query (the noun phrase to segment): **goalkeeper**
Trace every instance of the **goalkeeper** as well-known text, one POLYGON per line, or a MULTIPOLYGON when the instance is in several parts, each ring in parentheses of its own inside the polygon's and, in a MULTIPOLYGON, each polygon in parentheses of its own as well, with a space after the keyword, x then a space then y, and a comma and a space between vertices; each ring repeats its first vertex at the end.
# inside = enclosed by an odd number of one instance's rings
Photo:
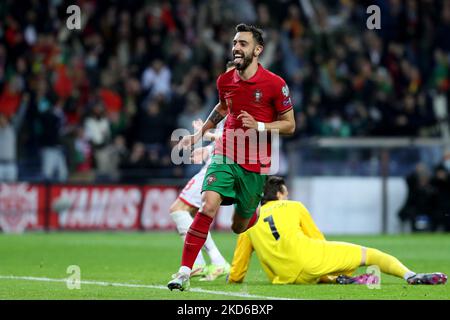
POLYGON ((273 284, 313 284, 321 282, 344 284, 356 283, 361 284, 377 284, 379 280, 375 275, 365 274, 358 276, 351 275, 360 266, 377 265, 382 272, 405 279, 408 284, 445 284, 448 277, 442 273, 416 273, 410 270, 394 257, 378 250, 344 242, 327 241, 315 224, 306 208, 299 202, 287 200, 288 190, 282 178, 273 176, 267 180, 261 205, 259 219, 254 227, 239 235, 228 280, 229 283, 239 283, 244 280, 253 250, 255 251, 265 272, 273 284))

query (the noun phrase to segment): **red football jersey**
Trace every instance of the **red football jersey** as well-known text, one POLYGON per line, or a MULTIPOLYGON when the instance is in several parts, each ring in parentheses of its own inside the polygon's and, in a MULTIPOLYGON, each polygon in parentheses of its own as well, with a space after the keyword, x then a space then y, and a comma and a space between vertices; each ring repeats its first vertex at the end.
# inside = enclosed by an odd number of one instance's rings
POLYGON ((251 130, 242 127, 242 121, 237 118, 242 110, 248 112, 256 121, 267 123, 276 121, 278 116, 292 109, 292 104, 288 87, 282 78, 264 68, 258 63, 258 69, 254 76, 247 80, 241 79, 235 68, 219 76, 217 80, 217 85, 220 101, 228 106, 228 113, 223 132, 222 138, 217 141, 214 154, 224 154, 250 172, 267 173, 270 167, 271 145, 271 136, 266 132, 260 133, 255 130, 251 130))

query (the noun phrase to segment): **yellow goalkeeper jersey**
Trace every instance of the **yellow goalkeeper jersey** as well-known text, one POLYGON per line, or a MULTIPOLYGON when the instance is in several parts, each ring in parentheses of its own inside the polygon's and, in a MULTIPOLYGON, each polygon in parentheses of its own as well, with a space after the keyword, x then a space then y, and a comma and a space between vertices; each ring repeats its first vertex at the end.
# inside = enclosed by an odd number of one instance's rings
POLYGON ((264 270, 273 284, 279 284, 294 283, 302 270, 302 260, 305 256, 305 250, 308 251, 308 244, 311 239, 325 240, 324 236, 315 224, 307 209, 299 202, 287 200, 281 200, 268 202, 260 208, 260 215, 257 223, 247 231, 239 235, 234 255, 228 282, 242 282, 246 274, 253 250, 255 251, 264 270), (300 245, 303 239, 307 240, 304 246, 300 245))

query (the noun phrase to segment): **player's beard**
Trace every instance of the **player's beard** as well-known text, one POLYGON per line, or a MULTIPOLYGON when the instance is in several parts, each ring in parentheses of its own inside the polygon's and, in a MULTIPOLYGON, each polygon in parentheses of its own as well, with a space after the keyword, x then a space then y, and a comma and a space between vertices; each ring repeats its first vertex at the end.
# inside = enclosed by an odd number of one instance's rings
POLYGON ((239 62, 236 62, 236 58, 234 61, 236 63, 234 63, 237 70, 242 71, 246 69, 252 62, 254 57, 253 58, 253 53, 246 55, 243 53, 241 54, 245 57, 239 59, 239 62))

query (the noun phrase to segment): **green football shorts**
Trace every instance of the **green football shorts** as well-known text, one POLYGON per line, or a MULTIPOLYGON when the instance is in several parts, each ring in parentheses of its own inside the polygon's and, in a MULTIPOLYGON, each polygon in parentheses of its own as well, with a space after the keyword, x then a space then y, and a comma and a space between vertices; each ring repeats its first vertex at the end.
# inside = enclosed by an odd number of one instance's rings
POLYGON ((213 155, 211 163, 207 169, 203 183, 202 191, 214 191, 220 194, 223 199, 222 205, 230 205, 234 203, 237 214, 244 218, 250 218, 253 214, 258 206, 263 194, 264 186, 268 176, 246 170, 228 158, 222 155, 213 155))

